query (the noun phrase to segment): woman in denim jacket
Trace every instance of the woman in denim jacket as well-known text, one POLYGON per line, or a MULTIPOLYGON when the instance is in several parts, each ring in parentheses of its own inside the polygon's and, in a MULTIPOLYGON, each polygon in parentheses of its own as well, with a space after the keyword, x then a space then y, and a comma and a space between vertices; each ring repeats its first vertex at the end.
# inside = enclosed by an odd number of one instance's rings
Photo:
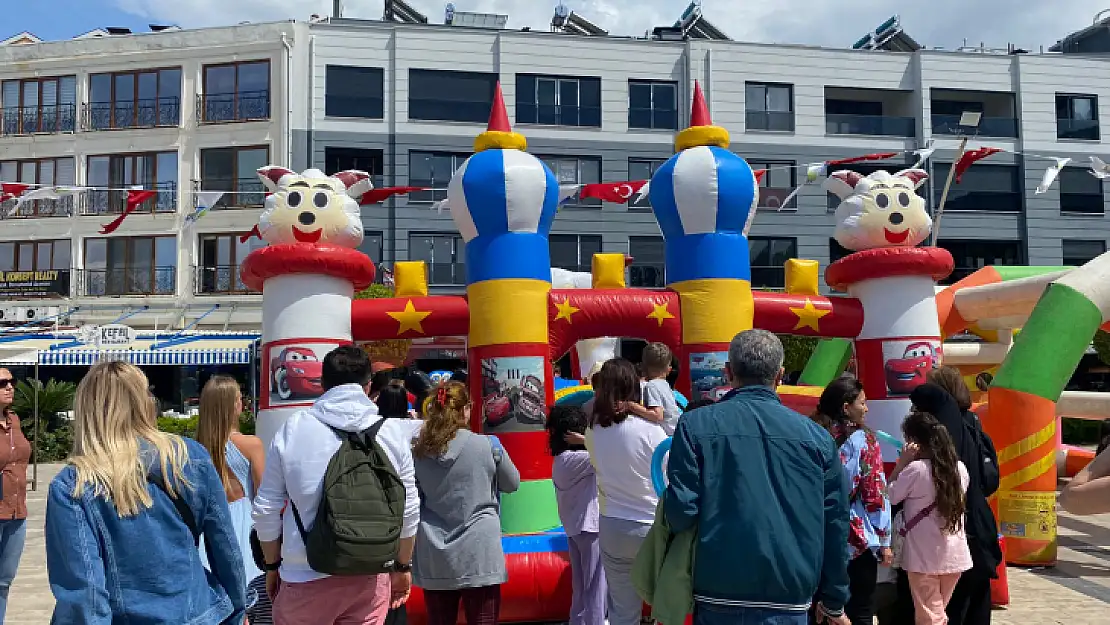
POLYGON ((94 366, 78 386, 74 408, 74 450, 68 464, 51 483, 47 503, 45 534, 49 580, 56 600, 53 624, 131 623, 178 625, 241 624, 245 614, 245 575, 221 480, 204 448, 196 442, 159 431, 146 377, 137 367, 119 362, 106 362, 94 366), (204 569, 195 545, 203 534, 211 571, 204 569))

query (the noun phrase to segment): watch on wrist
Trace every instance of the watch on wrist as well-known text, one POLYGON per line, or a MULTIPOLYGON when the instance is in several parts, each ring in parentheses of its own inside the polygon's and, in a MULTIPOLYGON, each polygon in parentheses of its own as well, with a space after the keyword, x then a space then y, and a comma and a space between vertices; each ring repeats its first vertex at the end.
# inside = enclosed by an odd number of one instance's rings
POLYGON ((283 560, 279 558, 276 562, 272 563, 264 563, 262 569, 266 572, 273 572, 278 571, 283 560))
POLYGON ((391 572, 402 573, 406 573, 411 572, 413 567, 411 563, 403 563, 395 561, 391 568, 391 572))

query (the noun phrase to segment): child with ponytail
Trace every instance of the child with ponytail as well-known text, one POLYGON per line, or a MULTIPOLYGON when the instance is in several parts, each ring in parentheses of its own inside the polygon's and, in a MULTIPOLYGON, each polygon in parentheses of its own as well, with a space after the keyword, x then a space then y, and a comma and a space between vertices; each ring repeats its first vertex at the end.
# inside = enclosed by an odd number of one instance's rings
POLYGON ((904 503, 904 525, 899 532, 902 538, 901 566, 907 573, 915 610, 916 625, 944 625, 948 623, 945 608, 962 573, 971 568, 973 564, 964 529, 966 506, 965 496, 969 481, 968 468, 959 460, 948 430, 932 415, 915 408, 903 423, 903 433, 906 444, 892 473, 889 493, 891 504, 904 503))

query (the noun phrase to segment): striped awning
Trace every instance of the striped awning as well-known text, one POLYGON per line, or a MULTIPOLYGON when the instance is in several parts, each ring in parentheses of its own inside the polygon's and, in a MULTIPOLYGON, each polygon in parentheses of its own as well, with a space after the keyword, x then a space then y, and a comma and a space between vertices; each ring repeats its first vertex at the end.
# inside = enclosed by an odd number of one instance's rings
POLYGON ((230 348, 208 349, 185 348, 179 349, 168 348, 159 350, 144 349, 127 350, 64 349, 53 351, 39 351, 37 362, 41 365, 92 365, 102 361, 123 361, 136 365, 214 365, 247 364, 251 362, 250 348, 230 348))
POLYGON ((141 335, 127 347, 97 349, 89 345, 77 342, 77 333, 70 331, 53 333, 39 333, 23 335, 0 335, 0 364, 17 365, 88 366, 104 360, 124 361, 136 365, 217 365, 250 364, 252 346, 258 338, 258 334, 242 332, 197 332, 141 335))

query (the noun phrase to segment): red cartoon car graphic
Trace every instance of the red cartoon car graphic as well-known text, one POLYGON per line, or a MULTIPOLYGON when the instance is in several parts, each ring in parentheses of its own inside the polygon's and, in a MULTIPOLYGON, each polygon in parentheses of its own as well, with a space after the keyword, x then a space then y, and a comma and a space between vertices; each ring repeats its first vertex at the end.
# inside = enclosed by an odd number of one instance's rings
POLYGON ((322 364, 312 349, 301 347, 287 347, 282 350, 277 357, 272 360, 270 370, 272 390, 282 400, 288 400, 297 397, 319 397, 323 392, 321 382, 322 364))
POLYGON ((887 386, 891 394, 898 395, 908 395, 913 389, 927 381, 926 377, 930 370, 937 366, 938 356, 932 343, 926 342, 916 342, 907 346, 901 359, 889 359, 885 364, 885 374, 887 386))
POLYGON ((492 427, 496 427, 506 422, 511 416, 511 402, 508 396, 498 393, 487 397, 484 403, 484 412, 487 425, 492 427))

